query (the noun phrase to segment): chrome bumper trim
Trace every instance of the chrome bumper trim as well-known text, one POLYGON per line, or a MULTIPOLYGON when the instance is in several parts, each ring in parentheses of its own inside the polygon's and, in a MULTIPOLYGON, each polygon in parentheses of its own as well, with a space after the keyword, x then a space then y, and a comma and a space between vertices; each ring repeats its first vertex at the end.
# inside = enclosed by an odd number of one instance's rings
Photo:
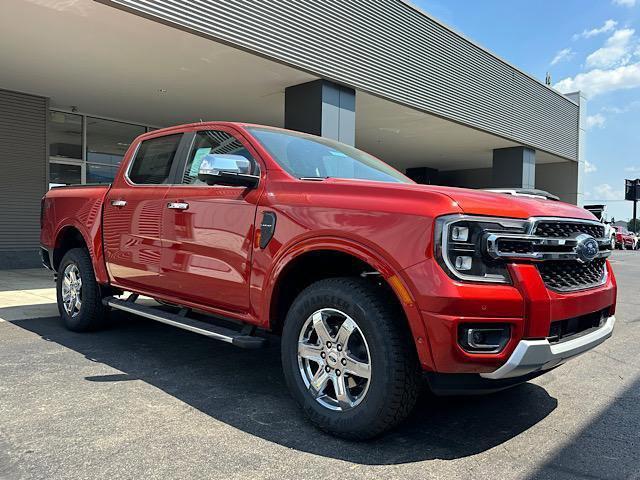
POLYGON ((583 336, 564 342, 552 344, 547 340, 521 340, 510 357, 505 364, 493 372, 479 374, 484 378, 493 380, 517 377, 538 371, 547 370, 559 365, 574 357, 579 355, 593 348, 603 342, 612 335, 615 322, 615 316, 610 316, 602 327, 583 336))

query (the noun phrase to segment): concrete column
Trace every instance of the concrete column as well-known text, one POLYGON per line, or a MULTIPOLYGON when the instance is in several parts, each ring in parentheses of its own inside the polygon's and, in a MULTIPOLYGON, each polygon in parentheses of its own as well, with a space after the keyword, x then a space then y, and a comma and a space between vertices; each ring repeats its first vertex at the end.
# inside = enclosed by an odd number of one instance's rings
POLYGON ((539 164, 536 171, 536 184, 538 188, 548 191, 560 197, 562 201, 575 204, 581 206, 584 204, 583 197, 583 185, 585 169, 586 155, 585 145, 586 137, 586 116, 587 100, 581 92, 577 92, 565 95, 579 104, 578 141, 577 162, 572 160, 561 161, 563 162, 539 164))
POLYGON ((322 79, 285 88, 285 128, 300 131, 333 139, 351 145, 355 145, 355 90, 322 79))
POLYGON ((536 184, 537 188, 547 191, 559 197, 561 201, 574 204, 578 204, 579 200, 577 190, 577 186, 579 175, 579 162, 576 162, 567 160, 563 162, 539 164, 536 170, 536 184))
POLYGON ((493 164, 492 171, 493 187, 498 188, 535 188, 535 150, 525 147, 513 147, 509 148, 495 149, 493 152, 493 164))
POLYGON ((572 199, 571 203, 581 206, 584 206, 584 181, 585 167, 587 159, 586 144, 586 129, 587 107, 587 100, 583 92, 579 91, 565 95, 570 99, 578 103, 579 107, 578 142, 578 162, 574 169, 575 174, 566 180, 570 183, 570 194, 572 199))

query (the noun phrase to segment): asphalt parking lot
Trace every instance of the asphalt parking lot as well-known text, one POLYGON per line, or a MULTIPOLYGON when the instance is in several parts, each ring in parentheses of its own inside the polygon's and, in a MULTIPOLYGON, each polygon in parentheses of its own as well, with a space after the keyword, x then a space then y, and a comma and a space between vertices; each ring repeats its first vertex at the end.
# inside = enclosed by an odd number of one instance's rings
POLYGON ((426 478, 554 479, 575 478, 640 479, 640 252, 615 252, 613 260, 620 288, 614 337, 591 352, 527 384, 490 396, 438 399, 425 394, 411 419, 387 436, 369 443, 348 443, 323 434, 308 425, 288 395, 280 369, 278 346, 262 351, 246 351, 147 320, 118 316, 107 331, 79 335, 65 330, 55 315, 50 280, 40 272, 0 272, 0 337, 0 479, 45 478, 216 478, 229 479, 426 478))

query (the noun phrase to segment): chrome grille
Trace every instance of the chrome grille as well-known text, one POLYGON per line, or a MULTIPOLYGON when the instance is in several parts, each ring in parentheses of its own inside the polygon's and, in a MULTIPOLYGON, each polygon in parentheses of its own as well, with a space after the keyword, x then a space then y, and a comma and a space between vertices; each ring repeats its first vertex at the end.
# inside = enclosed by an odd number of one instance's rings
POLYGON ((590 235, 595 238, 603 238, 605 230, 604 226, 593 223, 588 223, 564 221, 539 221, 535 226, 533 234, 540 237, 549 238, 568 238, 573 236, 578 233, 584 233, 590 235))
POLYGON ((600 258, 588 263, 580 263, 576 261, 548 261, 539 263, 537 267, 544 282, 548 288, 562 292, 580 290, 594 287, 602 284, 605 279, 606 265, 606 259, 600 258))
POLYGON ((527 233, 512 233, 492 232, 486 235, 484 249, 492 259, 514 262, 523 261, 531 261, 535 263, 547 288, 561 292, 577 291, 595 287, 602 284, 606 279, 606 259, 610 254, 610 242, 604 238, 605 226, 595 221, 557 218, 532 218, 527 233), (592 261, 585 260, 581 246, 585 239, 583 234, 589 235, 595 239, 598 244, 598 252, 592 261))

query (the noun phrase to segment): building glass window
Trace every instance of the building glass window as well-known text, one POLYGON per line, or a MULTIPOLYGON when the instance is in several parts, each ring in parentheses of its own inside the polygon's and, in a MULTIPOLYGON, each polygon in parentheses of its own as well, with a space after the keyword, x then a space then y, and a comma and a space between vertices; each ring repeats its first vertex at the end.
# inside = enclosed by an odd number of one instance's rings
POLYGON ((81 173, 82 167, 78 164, 51 162, 50 165, 50 186, 68 185, 81 183, 81 173))
POLYGON ((82 138, 83 134, 82 129, 82 116, 78 115, 55 111, 50 111, 49 137, 50 149, 49 147, 51 157, 82 160, 82 138))
POLYGON ((138 136, 157 127, 135 124, 76 113, 70 113, 51 109, 49 116, 50 186, 92 183, 111 183, 130 144, 138 136))
POLYGON ((116 171, 132 141, 138 136, 144 133, 147 129, 143 126, 91 117, 87 117, 86 123, 87 127, 86 144, 86 160, 87 164, 86 179, 87 183, 109 183, 113 181, 116 171))

